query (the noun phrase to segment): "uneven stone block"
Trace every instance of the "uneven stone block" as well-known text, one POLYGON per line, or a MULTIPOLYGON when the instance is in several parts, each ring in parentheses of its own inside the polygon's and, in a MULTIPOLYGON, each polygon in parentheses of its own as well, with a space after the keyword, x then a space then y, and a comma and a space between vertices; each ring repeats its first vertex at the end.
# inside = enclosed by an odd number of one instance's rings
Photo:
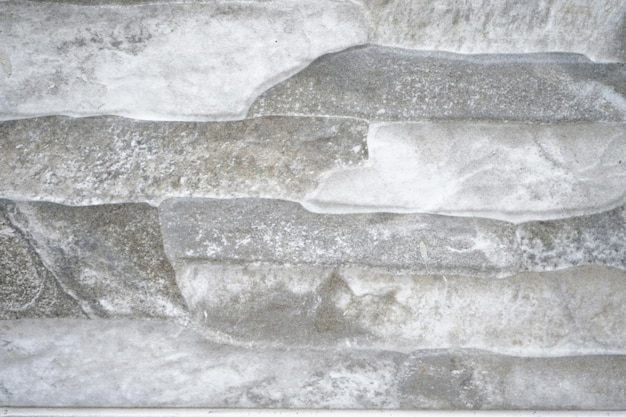
POLYGON ((253 349, 217 344, 206 341, 191 329, 161 321, 47 319, 0 321, 0 332, 3 342, 0 346, 0 401, 7 406, 79 406, 137 407, 142 406, 328 408, 397 408, 466 409, 557 408, 620 409, 626 407, 625 356, 580 356, 549 358, 525 358, 495 355, 486 352, 457 350, 416 351, 409 354, 373 350, 253 349))
POLYGON ((483 55, 467 56, 441 52, 423 52, 376 46, 354 48, 320 57, 299 73, 269 89, 258 98, 250 108, 249 115, 314 115, 343 116, 385 121, 462 120, 496 120, 534 122, 587 121, 626 121, 626 67, 622 64, 595 64, 580 56, 564 54, 508 55, 483 55))
POLYGON ((265 199, 173 199, 164 202, 159 208, 165 250, 169 259, 174 263, 180 260, 199 260, 244 263, 258 262, 284 264, 347 265, 362 266, 385 270, 487 276, 504 276, 520 270, 521 255, 515 241, 515 227, 511 224, 497 221, 414 214, 401 215, 384 213, 339 215, 320 214, 309 212, 296 203, 265 199))
POLYGON ((356 266, 385 271, 401 271, 419 274, 450 274, 483 277, 503 277, 525 271, 543 271, 561 269, 577 265, 598 264, 626 270, 626 224, 624 220, 625 207, 598 214, 551 221, 523 223, 517 226, 506 222, 486 219, 416 214, 369 213, 365 214, 321 214, 308 211, 297 203, 262 199, 173 199, 165 202, 159 207, 165 248, 168 258, 175 263, 179 260, 223 261, 238 263, 302 264, 336 266, 356 266))
POLYGON ((3 97, 0 103, 0 120, 58 114, 82 116, 112 114, 143 119, 174 120, 221 120, 243 117, 251 101, 263 90, 297 71, 322 54, 367 42, 369 27, 361 7, 350 1, 325 0, 313 2, 292 1, 248 2, 222 0, 211 2, 116 2, 92 5, 79 2, 0 1, 0 55, 3 69, 0 73, 3 97))
POLYGON ((408 352, 417 349, 450 349, 463 348, 486 349, 497 353, 538 356, 551 355, 625 353, 626 330, 622 324, 626 321, 626 272, 603 267, 584 267, 544 273, 525 273, 503 280, 453 276, 378 273, 358 268, 275 265, 226 265, 222 263, 201 263, 197 261, 177 264, 177 279, 182 292, 197 322, 207 329, 207 334, 219 341, 264 347, 371 348, 408 352))
POLYGON ((458 122, 434 123, 394 123, 372 125, 368 139, 369 160, 363 166, 338 170, 327 176, 320 185, 304 202, 305 207, 316 212, 415 212, 487 217, 516 222, 572 216, 605 210, 626 202, 626 123, 532 124, 458 122))
POLYGON ((207 196, 211 197, 262 196, 291 199, 299 199, 316 187, 322 174, 334 169, 359 165, 367 156, 366 136, 368 127, 363 121, 341 119, 264 117, 237 122, 205 123, 183 122, 146 122, 113 117, 77 118, 47 117, 27 120, 7 121, 0 124, 0 195, 16 199, 45 200, 77 205, 117 202, 150 202, 156 204, 166 198, 174 196, 207 196))
POLYGON ((597 0, 591 1, 569 0, 532 0, 521 3, 514 0, 474 0, 469 2, 460 0, 394 0, 390 1, 376 0, 365 0, 371 12, 375 30, 373 37, 374 43, 423 50, 442 50, 469 54, 488 53, 518 53, 562 51, 584 54, 594 60, 624 62, 626 58, 626 5, 621 0, 597 0))
POLYGON ((10 232, 1 236, 14 239, 1 247, 3 263, 9 262, 9 268, 0 272, 8 285, 2 285, 4 307, 0 313, 5 318, 11 318, 26 307, 15 307, 24 303, 23 299, 33 297, 34 306, 43 312, 34 314, 45 316, 131 317, 168 317, 185 318, 186 306, 175 281, 174 272, 164 254, 156 208, 141 204, 76 207, 70 207, 47 203, 12 203, 4 200, 1 206, 10 232), (64 296, 58 295, 55 303, 48 301, 60 288, 64 296), (41 296, 32 295, 35 285, 40 285, 41 296), (54 291, 46 288, 54 283, 54 291), (20 246, 12 246, 19 239, 20 246), (12 254, 19 251, 18 257, 12 254), (69 308, 68 297, 72 302, 69 308))
POLYGON ((526 269, 537 270, 544 270, 596 263, 615 267, 626 270, 626 205, 604 213, 582 216, 564 220, 531 222, 520 225, 516 232, 518 241, 522 247, 523 263, 526 269))
POLYGON ((15 206, 6 201, 0 200, 0 319, 13 319, 33 317, 84 317, 85 313, 81 310, 80 305, 70 292, 56 278, 53 272, 49 271, 33 245, 32 238, 12 223, 11 219, 15 214, 15 206))

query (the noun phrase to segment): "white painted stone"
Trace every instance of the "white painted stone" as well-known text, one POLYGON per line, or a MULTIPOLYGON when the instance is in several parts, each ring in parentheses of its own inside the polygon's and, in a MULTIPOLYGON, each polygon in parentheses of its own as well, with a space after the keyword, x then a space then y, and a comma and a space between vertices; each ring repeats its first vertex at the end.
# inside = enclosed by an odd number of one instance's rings
POLYGON ((583 54, 594 60, 622 62, 626 61, 626 3, 622 0, 529 0, 521 2, 516 0, 394 0, 365 0, 371 11, 374 28, 373 41, 385 45, 424 50, 440 50, 472 54, 487 53, 569 52, 583 54))
POLYGON ((314 211, 328 213, 381 212, 423 212, 453 215, 486 217, 516 222, 565 217, 610 209, 626 201, 626 125, 621 123, 586 123, 545 125, 506 123, 449 122, 445 123, 399 123, 371 125, 368 138, 369 160, 364 166, 337 170, 329 175, 304 202, 305 207, 314 211))
POLYGON ((192 120, 217 120, 243 117, 250 103, 261 91, 293 74, 322 54, 367 42, 368 28, 360 6, 346 0, 252 2, 220 0, 213 2, 135 2, 127 4, 71 4, 63 2, 0 1, 0 93, 0 120, 55 114, 82 116, 100 114, 112 114, 144 119, 192 120))
POLYGON ((176 264, 177 280, 186 302, 198 323, 217 341, 262 347, 378 349, 407 352, 419 349, 483 349, 502 354, 529 356, 550 356, 580 354, 625 354, 626 329, 620 324, 626 322, 626 272, 610 268, 589 266, 551 272, 519 274, 502 281, 449 275, 426 275, 381 273, 361 268, 312 266, 282 266, 263 264, 238 265, 195 261, 176 264))

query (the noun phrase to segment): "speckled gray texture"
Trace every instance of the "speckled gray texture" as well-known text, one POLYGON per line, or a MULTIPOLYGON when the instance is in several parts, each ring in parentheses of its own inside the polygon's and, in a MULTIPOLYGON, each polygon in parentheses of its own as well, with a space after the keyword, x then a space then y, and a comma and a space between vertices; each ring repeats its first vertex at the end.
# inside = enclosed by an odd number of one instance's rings
POLYGON ((164 406, 245 407, 280 408, 339 408, 512 409, 517 408, 540 409, 620 409, 626 407, 626 357, 600 355, 557 358, 527 358, 494 355, 484 351, 464 350, 415 351, 409 354, 370 350, 319 350, 251 349, 207 342, 190 328, 159 321, 101 320, 17 320, 0 322, 0 334, 4 343, 0 344, 0 402, 10 406, 111 406, 115 407, 164 406), (52 362, 63 366, 49 366, 52 362))
POLYGON ((163 203, 160 208, 165 250, 169 258, 174 262, 179 259, 216 261, 360 266, 391 271, 408 271, 414 273, 458 274, 485 277, 502 277, 525 271, 555 270, 574 265, 598 264, 626 270, 624 206, 604 213, 553 221, 525 223, 518 225, 496 220, 416 214, 320 214, 309 212, 296 203, 264 199, 173 199, 163 203))
POLYGON ((4 200, 0 200, 0 319, 14 319, 34 317, 86 317, 76 299, 66 291, 63 285, 59 282, 54 273, 47 268, 34 245, 33 238, 24 230, 17 226, 11 219, 16 216, 16 205, 4 200))
POLYGON ((212 197, 257 196, 297 199, 315 187, 324 172, 341 167, 358 166, 367 156, 367 124, 356 120, 317 118, 293 118, 273 117, 250 119, 238 122, 195 123, 191 122, 146 122, 114 117, 74 118, 60 117, 47 117, 34 119, 0 122, 0 196, 16 199, 39 199, 77 205, 119 202, 149 202, 157 204, 165 198, 176 196, 207 196, 212 197))
POLYGON ((42 297, 49 297, 61 288, 64 292, 60 306, 35 297, 32 309, 42 304, 42 316, 123 317, 167 317, 183 319, 186 315, 186 306, 176 284, 173 271, 164 254, 156 209, 144 204, 110 205, 87 207, 70 207, 47 203, 14 203, 3 201, 2 206, 12 232, 1 236, 22 240, 21 246, 2 246, 3 256, 12 268, 3 270, 3 279, 13 284, 1 288, 11 302, 0 313, 9 319, 16 309, 13 304, 23 304, 24 294, 32 294, 34 285, 41 285, 42 297), (72 300, 72 310, 67 307, 67 297, 72 300), (14 258, 12 252, 20 250, 19 257, 14 258), (54 284, 54 292, 46 287, 54 284), (17 269, 21 274, 12 273, 17 269))
POLYGON ((248 115, 320 115, 357 117, 372 120, 501 120, 539 122, 580 121, 626 121, 626 68, 624 64, 595 64, 579 56, 563 54, 514 55, 484 55, 468 56, 439 52, 422 52, 378 46, 366 46, 326 55, 311 63, 307 68, 262 94, 251 107, 248 115))
POLYGON ((452 273, 464 275, 497 276, 510 274, 520 269, 521 254, 515 244, 515 227, 511 224, 497 221, 414 214, 405 215, 384 213, 336 215, 316 214, 303 209, 299 204, 279 200, 259 199, 174 199, 164 202, 159 208, 165 250, 169 259, 175 262, 179 259, 219 260, 227 262, 262 262, 282 264, 355 265, 391 270, 421 273, 452 273))

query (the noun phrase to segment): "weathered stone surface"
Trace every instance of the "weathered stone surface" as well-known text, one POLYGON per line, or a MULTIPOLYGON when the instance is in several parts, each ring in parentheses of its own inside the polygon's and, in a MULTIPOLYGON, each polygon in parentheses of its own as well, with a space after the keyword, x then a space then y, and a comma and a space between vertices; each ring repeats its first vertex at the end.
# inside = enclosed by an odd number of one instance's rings
POLYGON ((168 258, 173 262, 180 260, 224 261, 237 263, 256 262, 275 264, 305 264, 366 267, 384 271, 402 271, 420 274, 451 274, 484 277, 502 277, 525 271, 543 271, 561 269, 577 265, 598 264, 626 270, 626 224, 624 220, 625 206, 599 214, 552 221, 523 223, 517 226, 507 222, 485 219, 416 214, 371 213, 367 214, 320 214, 307 211, 298 204, 279 200, 249 199, 216 200, 212 199, 173 199, 165 202, 159 207, 165 248, 168 258))
POLYGON ((49 271, 35 248, 31 237, 24 231, 14 225, 10 218, 15 216, 16 210, 15 205, 0 199, 0 319, 13 319, 33 317, 84 317, 85 313, 81 310, 80 305, 67 289, 58 281, 53 272, 49 271))
POLYGON ((494 120, 548 122, 571 121, 626 121, 626 67, 622 64, 595 64, 579 56, 563 54, 516 55, 484 55, 466 56, 440 52, 423 52, 376 46, 369 46, 351 49, 319 58, 302 71, 265 92, 252 105, 249 115, 320 115, 357 117, 371 120, 394 121, 400 120, 415 121, 441 119, 466 120, 494 120))
POLYGON ((0 72, 2 95, 0 102, 0 120, 56 114, 75 115, 113 114, 144 119, 191 120, 222 120, 242 117, 253 99, 263 90, 297 71, 322 54, 367 42, 369 29, 361 7, 350 1, 325 0, 313 2, 290 0, 266 2, 220 1, 212 2, 127 2, 124 6, 76 4, 62 2, 0 1, 0 53, 3 68, 0 72))
POLYGON ((626 339, 626 272, 603 267, 584 267, 552 272, 520 274, 505 280, 493 280, 445 275, 422 275, 377 273, 363 269, 334 267, 255 265, 227 265, 220 263, 189 262, 177 264, 177 278, 182 292, 197 322, 207 329, 207 334, 218 340, 265 347, 372 348, 409 352, 416 349, 438 349, 473 348, 508 354, 537 356, 578 354, 625 353, 626 339))
POLYGON ((48 203, 10 203, 5 201, 2 205, 9 223, 9 237, 14 236, 12 240, 29 238, 20 246, 3 246, 4 257, 11 268, 2 272, 9 284, 2 289, 8 306, 3 306, 2 315, 11 319, 18 304, 24 304, 23 298, 34 298, 34 307, 43 304, 41 316, 74 316, 79 315, 91 317, 171 317, 182 318, 186 316, 186 306, 175 281, 174 272, 163 252, 157 210, 147 205, 139 204, 84 207, 69 207, 48 203), (51 298, 60 287, 83 312, 76 314, 76 308, 69 310, 65 303, 58 305, 34 297, 32 286, 41 285, 42 297, 51 298), (55 291, 46 288, 52 281, 55 285, 55 291), (21 251, 18 257, 12 258, 12 251, 21 251))
POLYGON ((173 199, 164 202, 159 208, 166 254, 171 261, 186 260, 228 261, 241 263, 258 262, 285 264, 346 265, 365 266, 384 270, 488 276, 509 275, 520 269, 521 256, 515 242, 515 227, 511 224, 497 221, 414 214, 403 215, 386 213, 341 215, 320 214, 309 212, 296 203, 265 199, 173 199))
POLYGON ((624 62, 626 58, 626 4, 620 0, 532 0, 521 3, 514 0, 441 0, 437 1, 427 0, 365 0, 371 11, 375 29, 373 43, 423 50, 442 50, 469 54, 486 53, 518 53, 562 51, 584 54, 594 60, 624 62))
POLYGON ((522 247, 523 261, 525 268, 533 270, 544 270, 596 263, 607 265, 626 270, 626 205, 604 213, 584 216, 548 222, 544 221, 526 223, 519 226, 516 233, 518 241, 522 247))
POLYGON ((359 165, 367 156, 367 124, 361 121, 321 118, 299 118, 265 117, 236 122, 205 123, 183 122, 146 122, 113 117, 80 118, 46 117, 46 118, 0 122, 0 196, 16 199, 39 199, 77 205, 117 202, 149 202, 157 204, 164 199, 173 196, 206 196, 210 197, 263 196, 291 199, 301 198, 317 186, 321 174, 334 169, 359 165))
POLYGON ((3 342, 0 346, 0 401, 7 406, 141 406, 329 408, 474 408, 479 409, 548 408, 620 409, 626 407, 625 356, 582 356, 551 358, 524 358, 495 355, 478 351, 417 351, 410 354, 367 350, 314 350, 252 349, 209 343, 190 329, 159 321, 97 320, 74 320, 53 319, 4 321, 0 323, 0 332, 3 342))
POLYGON ((570 216, 605 210, 626 202, 626 123, 533 124, 446 122, 442 123, 399 123, 371 125, 368 141, 369 159, 363 166, 336 171, 327 177, 303 204, 308 208, 318 212, 423 212, 494 218, 516 222, 570 216))

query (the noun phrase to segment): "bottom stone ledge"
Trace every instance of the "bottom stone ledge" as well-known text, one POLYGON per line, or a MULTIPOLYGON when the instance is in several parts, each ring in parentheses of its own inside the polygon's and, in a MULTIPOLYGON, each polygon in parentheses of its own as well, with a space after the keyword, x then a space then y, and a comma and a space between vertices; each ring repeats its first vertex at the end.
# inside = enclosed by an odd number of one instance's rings
POLYGON ((9 407, 174 407, 346 408, 461 409, 626 409, 626 356, 617 355, 538 358, 504 356, 476 350, 430 350, 405 353, 368 350, 261 349, 219 344, 206 340, 190 327, 170 321, 156 320, 23 319, 0 322, 0 404, 9 407))

